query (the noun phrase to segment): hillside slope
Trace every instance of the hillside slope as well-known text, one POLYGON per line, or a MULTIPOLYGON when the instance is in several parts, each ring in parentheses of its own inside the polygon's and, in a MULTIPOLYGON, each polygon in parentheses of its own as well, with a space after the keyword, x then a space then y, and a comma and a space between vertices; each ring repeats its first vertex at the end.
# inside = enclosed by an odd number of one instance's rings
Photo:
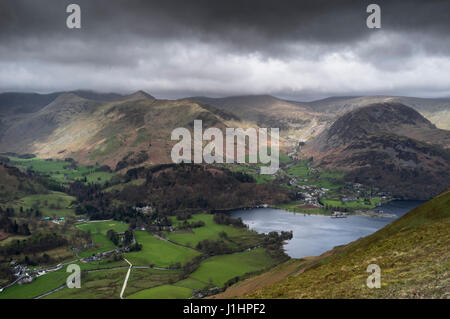
POLYGON ((311 157, 321 166, 335 167, 348 170, 347 180, 371 185, 405 198, 420 199, 427 199, 431 198, 450 186, 450 155, 449 151, 450 141, 450 131, 438 129, 415 110, 402 104, 394 103, 379 103, 364 107, 348 112, 335 121, 330 127, 308 143, 302 150, 304 156, 311 157))
POLYGON ((83 164, 106 164, 113 168, 121 161, 121 167, 131 166, 144 163, 171 163, 170 150, 175 142, 170 139, 172 130, 179 127, 193 128, 194 119, 203 120, 203 128, 216 127, 224 129, 229 121, 239 121, 238 117, 222 110, 186 99, 177 101, 159 100, 144 92, 139 91, 131 95, 119 97, 106 96, 105 98, 114 98, 113 102, 88 99, 92 94, 83 93, 84 98, 76 93, 65 93, 60 95, 53 101, 38 111, 19 118, 5 118, 6 125, 0 133, 0 150, 4 152, 31 153, 43 158, 73 158, 83 164))
POLYGON ((0 203, 8 203, 12 200, 28 194, 41 193, 47 192, 44 186, 39 184, 34 181, 28 176, 15 167, 11 167, 6 164, 0 162, 0 203))
MULTIPOLYGON (((373 234, 344 246, 337 247, 315 259, 291 261, 273 270, 274 274, 281 273, 285 268, 292 275, 283 280, 246 294, 245 298, 450 298, 450 229, 450 189, 435 198, 414 209, 396 221, 373 234), (369 274, 365 270, 369 264, 378 264, 381 269, 381 289, 369 289, 366 285, 366 280, 369 274)), ((263 277, 256 277, 246 282, 247 287, 252 286, 250 281, 258 282, 263 277)), ((242 288, 241 293, 250 292, 242 288)))

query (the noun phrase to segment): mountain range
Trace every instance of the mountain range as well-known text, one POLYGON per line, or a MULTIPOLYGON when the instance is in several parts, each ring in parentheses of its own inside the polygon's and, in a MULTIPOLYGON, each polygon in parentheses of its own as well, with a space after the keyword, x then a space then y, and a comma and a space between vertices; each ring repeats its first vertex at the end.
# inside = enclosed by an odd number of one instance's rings
POLYGON ((170 151, 175 142, 169 139, 173 128, 182 127, 192 129, 194 119, 202 119, 204 128, 217 127, 221 129, 228 127, 279 127, 281 134, 281 149, 287 153, 298 152, 299 142, 305 143, 297 157, 313 158, 316 165, 340 168, 348 171, 347 178, 352 181, 357 181, 388 189, 396 195, 406 198, 430 198, 449 186, 450 99, 429 99, 405 97, 374 96, 364 97, 335 97, 309 102, 290 101, 267 95, 237 96, 221 98, 193 97, 174 100, 157 99, 148 93, 141 91, 128 95, 87 91, 73 91, 46 94, 26 93, 0 93, 0 152, 31 153, 43 158, 72 158, 84 164, 102 164, 118 170, 137 166, 171 162, 170 151))

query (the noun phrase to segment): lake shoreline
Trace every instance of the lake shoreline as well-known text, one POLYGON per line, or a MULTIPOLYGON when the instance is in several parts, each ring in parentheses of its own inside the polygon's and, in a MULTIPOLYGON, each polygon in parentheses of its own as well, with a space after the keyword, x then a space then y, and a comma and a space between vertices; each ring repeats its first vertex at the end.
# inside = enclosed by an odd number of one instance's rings
POLYGON ((318 256, 334 247, 348 243, 371 234, 389 224, 409 211, 423 203, 423 201, 392 201, 377 208, 383 210, 383 214, 374 216, 370 214, 350 214, 345 218, 331 218, 330 215, 310 214, 289 211, 276 208, 263 208, 239 210, 230 212, 231 217, 241 218, 246 225, 251 229, 259 233, 267 233, 273 231, 293 231, 293 238, 284 246, 287 254, 292 258, 302 258, 310 256, 318 256))

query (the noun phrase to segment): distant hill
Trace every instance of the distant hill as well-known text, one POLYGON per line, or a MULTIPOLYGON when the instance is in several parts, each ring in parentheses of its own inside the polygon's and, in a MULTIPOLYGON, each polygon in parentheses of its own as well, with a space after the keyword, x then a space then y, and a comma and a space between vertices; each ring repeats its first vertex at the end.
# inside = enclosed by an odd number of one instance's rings
POLYGON ((0 118, 6 115, 28 113, 33 113, 39 111, 54 100, 59 96, 69 93, 72 93, 80 97, 90 100, 108 102, 117 101, 134 97, 138 97, 145 98, 143 97, 155 98, 143 91, 138 91, 129 95, 125 95, 114 93, 101 93, 93 91, 83 90, 75 90, 77 91, 62 92, 58 92, 46 94, 31 93, 13 92, 0 93, 0 118))
POLYGON ((324 99, 311 102, 305 102, 303 103, 316 112, 323 112, 335 114, 343 114, 346 112, 375 103, 391 102, 404 104, 413 108, 419 112, 439 128, 450 130, 450 98, 422 98, 395 96, 363 96, 361 97, 331 97, 324 99))
POLYGON ((349 170, 348 179, 354 182, 360 182, 381 188, 403 198, 428 199, 450 186, 450 131, 438 129, 415 110, 402 104, 390 102, 374 104, 351 111, 338 118, 329 128, 313 139, 303 148, 302 153, 307 157, 313 157, 316 163, 321 166, 335 167, 349 170))
POLYGON ((202 102, 196 102, 188 99, 178 100, 158 100, 145 92, 140 91, 127 96, 115 96, 113 101, 108 101, 99 94, 92 100, 93 93, 68 92, 60 94, 51 102, 35 112, 18 117, 6 116, 0 135, 0 148, 1 152, 32 153, 44 158, 73 158, 83 164, 103 163, 113 168, 121 161, 121 168, 137 165, 171 162, 170 155, 171 148, 176 142, 170 140, 172 130, 179 127, 193 128, 194 119, 203 120, 203 128, 210 127, 226 128, 228 121, 239 121, 238 117, 226 111, 202 102))
POLYGON ((217 296, 219 298, 241 297, 248 298, 440 298, 450 298, 450 233, 450 189, 420 206, 373 234, 329 251, 318 257, 292 260, 275 268, 264 274, 254 277, 230 287, 226 292, 217 296), (369 275, 366 271, 368 264, 377 264, 381 269, 381 288, 369 289, 365 284, 369 275))
POLYGON ((270 95, 250 95, 246 96, 236 96, 221 98, 195 97, 191 99, 208 103, 235 114, 243 120, 252 122, 259 127, 275 128, 279 128, 284 136, 302 140, 306 140, 312 136, 319 134, 327 125, 331 124, 333 117, 325 113, 315 111, 307 105, 300 102, 290 101, 277 98, 270 95))
POLYGON ((25 113, 31 113, 36 112, 55 99, 60 93, 43 94, 31 93, 16 93, 13 92, 9 93, 0 93, 0 117, 7 115, 25 113))

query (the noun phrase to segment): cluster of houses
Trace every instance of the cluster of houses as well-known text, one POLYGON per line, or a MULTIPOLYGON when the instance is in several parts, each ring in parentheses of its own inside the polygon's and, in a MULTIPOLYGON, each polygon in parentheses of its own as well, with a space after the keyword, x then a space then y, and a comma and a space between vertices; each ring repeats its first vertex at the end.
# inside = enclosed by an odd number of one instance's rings
POLYGON ((11 285, 16 283, 20 285, 31 283, 34 279, 43 275, 49 272, 55 271, 61 269, 62 263, 55 266, 47 268, 35 269, 30 269, 24 265, 17 264, 17 261, 13 260, 9 263, 14 273, 13 275, 17 280, 10 284, 11 285))
POLYGON ((142 226, 140 230, 146 230, 155 232, 164 231, 168 231, 172 232, 174 229, 174 227, 170 225, 171 226, 167 225, 157 224, 154 224, 147 226, 147 228, 143 227, 142 226))
MULTIPOLYGON (((129 252, 129 247, 118 247, 113 250, 104 252, 101 252, 91 256, 81 259, 81 261, 85 263, 99 261, 110 256, 115 253, 122 253, 129 252)), ((120 232, 116 234, 122 235, 125 233, 124 232, 120 232)), ((134 239, 133 242, 135 242, 134 239)))
POLYGON ((134 210, 138 212, 147 213, 154 211, 152 210, 154 209, 150 206, 145 206, 143 207, 133 207, 134 210))
POLYGON ((55 218, 53 219, 49 217, 45 217, 41 220, 48 221, 50 221, 56 224, 59 224, 65 221, 65 217, 55 218))
POLYGON ((346 218, 347 216, 347 214, 343 212, 335 211, 334 211, 331 216, 331 218, 346 218))
POLYGON ((296 185, 297 188, 301 189, 301 190, 298 194, 302 196, 305 203, 320 207, 321 206, 318 201, 318 198, 323 196, 330 190, 326 188, 322 188, 308 185, 297 185, 295 179, 290 181, 291 186, 292 185, 296 185))
POLYGON ((221 289, 217 287, 213 287, 211 288, 206 289, 202 290, 196 289, 193 291, 192 297, 199 298, 205 298, 203 297, 214 295, 219 293, 220 291, 221 293, 221 289))
POLYGON ((369 188, 359 183, 355 183, 347 182, 344 187, 344 192, 351 194, 355 194, 354 195, 349 197, 345 200, 345 198, 341 199, 344 201, 348 201, 356 200, 357 198, 366 197, 380 197, 383 201, 388 200, 392 198, 390 194, 382 191, 378 188, 377 187, 369 188))
POLYGON ((27 267, 16 263, 18 262, 14 260, 13 260, 9 263, 12 267, 14 277, 17 278, 16 281, 20 285, 32 282, 33 281, 33 277, 30 273, 27 267))
MULTIPOLYGON (((362 197, 380 197, 382 201, 385 201, 391 199, 391 197, 388 193, 382 192, 376 188, 371 188, 369 189, 362 184, 358 183, 346 183, 342 191, 347 195, 341 197, 341 201, 346 202, 352 202, 357 200, 362 197)), ((289 184, 301 190, 297 193, 303 198, 303 200, 306 204, 315 205, 313 206, 322 207, 318 199, 325 196, 330 190, 327 188, 323 188, 315 186, 309 185, 298 185, 297 182, 307 182, 309 179, 298 179, 295 177, 290 177, 289 184)), ((314 168, 310 168, 310 170, 314 170, 314 168)))
POLYGON ((34 278, 33 277, 30 273, 27 267, 17 264, 17 261, 13 260, 9 263, 13 271, 13 275, 17 279, 5 287, 0 287, 0 293, 4 291, 4 289, 5 289, 17 283, 21 285, 24 284, 32 282, 34 278))
POLYGON ((98 253, 94 255, 81 259, 82 262, 85 263, 94 262, 99 261, 110 256, 111 254, 115 252, 115 250, 113 251, 106 252, 100 253, 98 253))

